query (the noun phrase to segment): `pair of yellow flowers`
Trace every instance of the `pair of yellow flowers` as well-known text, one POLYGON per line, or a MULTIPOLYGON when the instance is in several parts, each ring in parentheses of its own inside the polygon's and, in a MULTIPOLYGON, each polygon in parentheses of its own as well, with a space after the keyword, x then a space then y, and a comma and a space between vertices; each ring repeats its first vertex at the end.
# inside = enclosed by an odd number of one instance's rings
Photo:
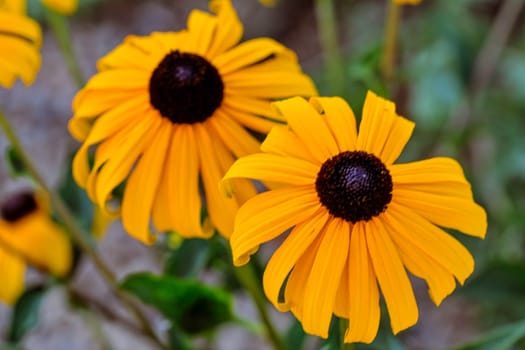
POLYGON ((72 163, 75 180, 108 215, 121 216, 124 228, 133 236, 150 245, 158 232, 173 231, 184 237, 209 237, 216 230, 230 241, 235 265, 245 264, 260 245, 284 234, 285 238, 268 263, 263 278, 265 293, 278 310, 294 312, 306 332, 326 338, 333 314, 350 320, 345 342, 372 342, 377 334, 380 317, 380 290, 385 300, 394 334, 413 325, 418 320, 418 309, 407 272, 426 280, 431 298, 438 304, 469 276, 474 268, 473 258, 463 245, 440 227, 451 228, 476 237, 484 237, 487 226, 485 211, 474 201, 471 189, 458 162, 442 157, 403 164, 394 164, 411 136, 415 124, 397 114, 393 103, 368 92, 358 130, 352 109, 339 97, 318 97, 313 81, 301 71, 295 53, 270 38, 259 38, 240 43, 243 29, 230 0, 211 0, 209 13, 197 9, 190 13, 185 31, 153 34, 145 37, 131 36, 97 63, 98 72, 75 97, 69 130, 82 144, 72 163), (113 190, 125 183, 121 208, 112 212, 113 190), (253 178, 266 185, 270 190, 259 195, 253 178), (94 149, 94 163, 87 162, 90 150, 94 149), (261 145, 259 135, 267 135, 261 145))

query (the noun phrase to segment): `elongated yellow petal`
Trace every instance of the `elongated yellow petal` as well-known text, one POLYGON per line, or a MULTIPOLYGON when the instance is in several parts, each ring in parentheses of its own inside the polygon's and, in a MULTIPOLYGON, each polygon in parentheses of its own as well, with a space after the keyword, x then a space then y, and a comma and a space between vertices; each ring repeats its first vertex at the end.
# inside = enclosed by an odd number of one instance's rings
POLYGON ((269 101, 265 100, 261 100, 251 97, 243 97, 243 99, 239 99, 231 95, 225 97, 221 108, 224 112, 241 125, 249 129, 265 134, 269 132, 277 123, 284 124, 284 121, 281 116, 274 117, 279 114, 275 111, 271 112, 271 105, 269 101), (250 109, 247 105, 250 101, 254 102, 250 109), (236 101, 235 103, 231 103, 230 101, 236 101))
MULTIPOLYGON (((14 304, 23 291, 24 285, 25 264, 22 259, 11 253, 0 245, 0 273, 2 277, 2 283, 0 287, 0 301, 10 305, 14 304)), ((4 236, 4 230, 0 234, 4 236)), ((5 234, 12 234, 9 232, 5 232, 5 234)))
POLYGON ((211 11, 217 14, 218 23, 215 35, 206 56, 212 58, 225 51, 231 48, 240 41, 243 33, 243 26, 239 19, 235 10, 232 5, 230 0, 210 0, 209 7, 211 11))
POLYGON ((367 245, 376 275, 389 312, 392 329, 394 334, 415 324, 418 319, 418 310, 413 290, 396 248, 392 241, 388 232, 383 223, 381 218, 374 218, 365 225, 367 233, 366 237, 367 245))
POLYGON ((415 125, 414 123, 404 118, 397 116, 395 112, 395 106, 392 102, 379 97, 373 93, 369 91, 364 104, 357 142, 357 149, 371 153, 377 156, 387 165, 391 164, 397 159, 410 138, 415 125))
POLYGON ((151 77, 151 73, 141 69, 134 69, 128 68, 126 69, 118 69, 106 70, 98 73, 89 80, 84 89, 112 89, 112 91, 131 90, 141 88, 146 92, 149 85, 149 81, 151 77))
POLYGON ((207 53, 212 42, 213 37, 217 29, 217 18, 208 13, 198 10, 193 10, 188 17, 187 25, 189 34, 192 36, 191 41, 193 44, 192 52, 196 53, 203 56, 207 53))
POLYGON ((308 333, 317 335, 324 338, 328 338, 328 332, 333 312, 336 297, 345 263, 347 259, 349 247, 349 232, 345 230, 346 226, 338 219, 331 219, 323 230, 321 242, 306 285, 302 322, 304 330, 308 333))
POLYGON ((292 130, 302 139, 306 141, 305 144, 309 149, 311 154, 321 163, 339 153, 338 147, 327 125, 323 122, 315 108, 302 98, 297 97, 275 103, 276 106, 286 118, 292 130))
POLYGON ((300 223, 315 213, 320 206, 318 199, 313 186, 295 186, 297 187, 279 189, 261 194, 247 201, 239 210, 236 217, 234 232, 232 235, 230 243, 232 248, 234 263, 237 266, 247 263, 251 254, 257 250, 260 244, 267 242, 283 233, 284 231, 293 226, 300 223))
POLYGON ((155 138, 149 148, 146 149, 142 157, 131 174, 127 183, 122 202, 122 222, 124 227, 128 233, 147 244, 154 243, 155 237, 151 235, 150 224, 150 216, 161 175, 164 169, 165 160, 171 134, 170 121, 162 120, 165 125, 160 125, 157 137, 155 138))
POLYGON ((287 303, 279 300, 280 291, 286 279, 298 260, 311 245, 314 240, 320 233, 328 219, 328 215, 322 210, 312 216, 309 220, 299 224, 291 231, 289 235, 279 247, 272 256, 267 265, 263 277, 263 284, 264 290, 269 300, 273 303, 275 307, 281 311, 288 311, 287 303))
POLYGON ((41 0, 45 5, 46 6, 60 13, 65 15, 69 15, 73 14, 76 10, 78 6, 78 0, 41 0))
POLYGON ((313 157, 303 141, 293 132, 286 126, 275 126, 266 137, 260 148, 264 153, 271 153, 282 156, 296 158, 310 162, 312 161, 313 157))
POLYGON ((366 238, 365 223, 359 222, 353 226, 351 237, 348 263, 349 279, 349 316, 349 327, 345 334, 344 341, 348 343, 355 342, 371 343, 375 338, 378 330, 380 318, 379 293, 376 277, 368 252, 366 238))
POLYGON ((323 97, 315 97, 310 99, 310 103, 324 116, 324 120, 330 128, 332 134, 338 145, 340 152, 347 151, 351 151, 356 149, 357 133, 355 118, 353 112, 348 105, 343 99, 336 97, 329 98, 323 97))
POLYGON ((384 218, 389 221, 389 226, 396 230, 397 234, 405 240, 416 246, 425 253, 455 276, 461 284, 470 276, 474 268, 474 261, 471 255, 465 247, 452 236, 437 227, 410 209, 395 202, 390 204, 388 214, 384 218))

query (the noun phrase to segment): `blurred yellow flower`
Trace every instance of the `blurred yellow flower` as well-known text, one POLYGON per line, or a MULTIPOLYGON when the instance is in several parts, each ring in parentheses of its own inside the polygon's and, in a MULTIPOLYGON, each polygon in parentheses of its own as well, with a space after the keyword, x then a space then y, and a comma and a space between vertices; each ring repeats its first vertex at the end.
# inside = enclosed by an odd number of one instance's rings
POLYGON ((4 200, 0 207, 0 266, 2 281, 0 288, 0 301, 9 304, 14 303, 23 291, 25 267, 28 263, 41 270, 57 276, 62 276, 68 272, 71 266, 72 254, 70 243, 62 229, 50 219, 48 210, 43 200, 28 192, 22 192, 14 195, 4 200))
POLYGON ((277 5, 278 1, 279 0, 259 0, 260 3, 265 6, 270 7, 275 7, 277 5))
POLYGON ((396 4, 401 5, 416 5, 420 3, 422 1, 420 0, 393 0, 396 4))
POLYGON ((7 88, 11 88, 14 84, 17 78, 20 78, 25 85, 31 85, 34 81, 40 68, 41 60, 39 51, 42 43, 42 35, 40 27, 37 22, 25 16, 25 1, 6 0, 0 3, 0 86, 7 88))
POLYGON ((326 337, 333 314, 349 320, 349 328, 345 335, 345 342, 372 342, 377 334, 380 317, 380 289, 386 303, 393 332, 397 333, 415 324, 418 318, 418 309, 407 271, 427 282, 430 296, 437 305, 456 288, 456 279, 462 284, 474 270, 474 261, 470 253, 461 243, 438 226, 455 229, 470 235, 483 238, 487 229, 486 213, 473 199, 470 185, 465 178, 460 165, 452 159, 440 157, 404 164, 394 164, 411 136, 415 124, 397 115, 393 103, 370 93, 366 99, 358 135, 353 112, 341 98, 311 98, 309 102, 299 97, 277 102, 276 106, 288 122, 288 126, 275 126, 261 146, 262 153, 239 158, 228 171, 221 185, 227 187, 229 179, 242 177, 282 184, 274 190, 260 194, 249 200, 239 210, 230 241, 235 265, 244 265, 261 245, 292 229, 268 263, 263 278, 265 294, 280 311, 292 310, 307 333, 326 337))
POLYGON ((70 15, 74 13, 77 9, 78 5, 78 0, 41 0, 42 3, 47 7, 61 14, 66 15, 70 15))
POLYGON ((150 220, 158 231, 174 231, 185 237, 209 237, 213 232, 212 225, 227 238, 233 230, 233 218, 240 204, 257 192, 249 180, 239 180, 239 189, 233 198, 226 198, 219 192, 218 183, 235 158, 259 151, 260 142, 245 128, 265 134, 277 123, 283 123, 283 118, 269 105, 272 100, 298 95, 309 96, 317 93, 311 79, 302 73, 295 53, 270 38, 255 39, 239 44, 244 29, 229 0, 212 0, 209 7, 216 15, 198 10, 191 11, 186 30, 178 32, 156 33, 144 37, 130 36, 124 42, 97 63, 99 71, 76 96, 73 103, 74 115, 69 124, 70 134, 83 143, 73 161, 73 174, 80 186, 86 189, 90 198, 107 211, 107 202, 112 199, 112 191, 127 179, 123 195, 121 213, 124 227, 130 234, 146 243, 152 243, 155 238, 150 229, 150 220), (97 144, 93 166, 88 165, 88 150, 97 144), (205 195, 206 210, 212 223, 203 219, 201 194, 205 195))

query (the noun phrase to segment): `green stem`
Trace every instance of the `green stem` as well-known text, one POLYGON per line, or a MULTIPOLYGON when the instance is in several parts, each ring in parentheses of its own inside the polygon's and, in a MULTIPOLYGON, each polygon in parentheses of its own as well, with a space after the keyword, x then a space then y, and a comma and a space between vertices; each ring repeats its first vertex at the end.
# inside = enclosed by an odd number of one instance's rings
POLYGON ((265 327, 269 337, 273 345, 275 350, 284 350, 288 349, 275 329, 268 315, 267 308, 266 299, 262 291, 262 287, 256 277, 254 269, 251 264, 247 264, 247 265, 233 269, 239 281, 250 294, 254 302, 259 313, 259 315, 265 327))
POLYGON ((388 13, 386 19, 384 37, 384 42, 383 55, 381 65, 381 69, 384 80, 387 84, 391 82, 394 74, 397 48, 398 35, 401 7, 394 2, 395 1, 388 0, 388 13))
POLYGON ((83 87, 85 83, 84 77, 77 60, 72 43, 71 37, 69 31, 67 22, 64 16, 46 8, 45 11, 46 19, 56 39, 71 76, 78 89, 79 88, 83 87))
POLYGON ((339 318, 339 331, 341 339, 340 345, 340 349, 343 350, 353 350, 354 348, 353 343, 345 343, 344 340, 346 330, 348 327, 348 320, 343 318, 339 318))
POLYGON ((315 0, 315 8, 320 38, 320 42, 324 56, 328 81, 330 85, 332 93, 337 96, 346 96, 345 76, 346 77, 342 55, 340 51, 337 34, 337 23, 335 13, 335 8, 333 0, 315 0))
POLYGON ((135 303, 133 297, 120 289, 116 277, 87 239, 88 235, 78 226, 74 217, 71 213, 58 194, 57 194, 48 187, 44 179, 36 168, 26 152, 9 122, 4 113, 0 110, 0 128, 2 128, 12 147, 19 157, 25 169, 33 179, 49 197, 52 205, 74 243, 91 259, 101 275, 115 294, 136 318, 140 322, 144 332, 162 349, 168 349, 158 338, 146 317, 135 303))

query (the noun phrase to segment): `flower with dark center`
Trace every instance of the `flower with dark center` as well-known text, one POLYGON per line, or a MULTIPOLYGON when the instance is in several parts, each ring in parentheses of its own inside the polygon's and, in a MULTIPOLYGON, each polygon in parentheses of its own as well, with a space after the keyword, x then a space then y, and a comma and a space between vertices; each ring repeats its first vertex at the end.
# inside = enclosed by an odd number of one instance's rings
POLYGON ((5 220, 10 222, 14 222, 20 219, 29 214, 37 209, 37 204, 34 197, 33 193, 27 192, 20 192, 22 193, 17 193, 9 197, 2 202, 0 206, 0 214, 1 218, 5 220))
POLYGON ((295 53, 270 38, 261 38, 239 43, 243 29, 230 0, 212 0, 209 5, 215 16, 197 9, 190 13, 187 29, 179 32, 155 33, 145 37, 131 36, 98 62, 99 71, 76 96, 73 103, 74 115, 69 124, 71 134, 83 143, 73 161, 73 174, 77 182, 108 216, 117 217, 121 215, 124 228, 133 236, 148 244, 155 240, 157 232, 174 231, 184 237, 209 237, 216 230, 227 238, 233 230, 234 216, 240 204, 257 193, 253 183, 245 181, 232 198, 224 198, 218 188, 218 183, 235 158, 259 151, 260 144, 254 134, 265 134, 284 119, 270 106, 273 100, 296 96, 311 96, 317 93, 311 79, 301 72, 295 53), (122 198, 114 198, 114 189, 124 183, 122 198), (89 150, 96 148, 93 162, 89 163, 89 150), (121 204, 120 210, 111 210, 114 203, 121 204), (209 216, 203 219, 201 212, 206 212, 209 216))
POLYGON ((338 98, 294 98, 274 103, 289 125, 274 127, 261 146, 261 152, 238 159, 227 172, 221 184, 222 189, 229 194, 237 188, 229 181, 247 178, 274 184, 274 189, 258 195, 247 202, 239 209, 230 241, 235 266, 246 264, 261 245, 287 232, 286 236, 267 264, 263 278, 264 293, 280 311, 291 311, 299 320, 306 333, 327 337, 333 315, 349 320, 349 327, 345 334, 345 342, 373 342, 378 330, 380 318, 380 292, 385 300, 394 334, 413 325, 418 320, 418 309, 407 271, 427 282, 431 298, 437 305, 456 288, 456 280, 462 283, 473 273, 474 259, 463 245, 440 227, 451 228, 483 239, 487 228, 486 212, 473 199, 471 188, 457 162, 449 158, 435 158, 403 164, 394 164, 411 136, 415 124, 396 114, 394 104, 369 92, 365 101, 358 134, 353 112, 343 100, 338 98))

